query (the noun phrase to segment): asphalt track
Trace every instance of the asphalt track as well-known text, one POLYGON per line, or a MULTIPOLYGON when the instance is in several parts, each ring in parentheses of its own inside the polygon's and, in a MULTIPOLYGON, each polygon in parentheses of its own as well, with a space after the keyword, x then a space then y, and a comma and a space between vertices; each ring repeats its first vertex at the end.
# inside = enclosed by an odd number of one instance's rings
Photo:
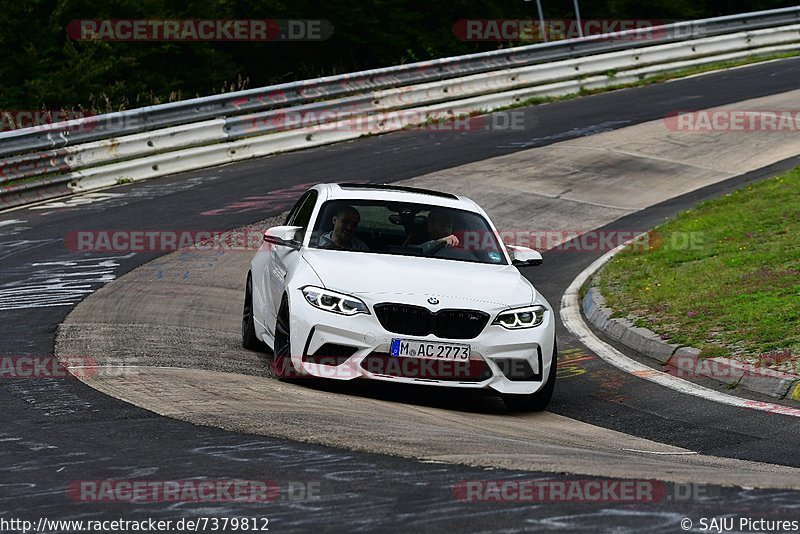
MULTIPOLYGON (((153 412, 197 424, 355 450, 468 465, 632 478, 645 474, 672 482, 733 484, 745 487, 799 488, 800 470, 715 457, 632 437, 551 413, 511 417, 499 401, 446 390, 371 383, 363 390, 358 383, 326 384, 323 390, 266 379, 265 355, 239 348, 242 282, 252 255, 252 247, 226 249, 199 247, 177 251, 138 268, 92 294, 72 311, 60 327, 55 349, 59 356, 90 354, 97 363, 97 373, 85 373, 84 381, 100 391, 153 412)), ((455 191, 480 200, 502 232, 531 228, 558 230, 592 229, 667 200, 800 153, 800 143, 792 133, 752 132, 745 135, 720 132, 698 134, 671 131, 659 120, 461 165, 396 183, 455 191), (709 158, 707 147, 713 147, 714 159, 709 158)), ((602 398, 619 404, 624 398, 619 386, 635 392, 640 380, 602 368, 592 370, 591 381, 603 384, 602 398)), ((567 381, 588 372, 585 366, 594 358, 562 335, 560 378, 567 381)), ((800 96, 797 90, 735 103, 735 109, 790 109, 800 96)), ((258 247, 262 230, 281 223, 280 215, 246 229, 258 247)), ((571 255, 597 250, 588 243, 578 251, 566 245, 552 253, 571 255)), ((563 293, 562 287, 553 287, 553 294, 563 293)), ((548 250, 552 242, 535 247, 548 250)))
MULTIPOLYGON (((438 465, 229 433, 162 418, 102 395, 73 379, 9 380, 0 385, 4 424, 2 434, 3 475, 0 512, 13 517, 111 517, 123 513, 128 517, 251 514, 257 511, 270 517, 276 530, 317 526, 345 529, 406 528, 527 529, 542 527, 598 528, 601 509, 608 526, 653 527, 673 532, 684 515, 750 512, 772 517, 800 503, 798 493, 715 488, 711 497, 686 503, 619 505, 580 503, 547 504, 462 503, 453 498, 452 485, 464 479, 529 477, 533 475, 438 465), (310 480, 323 481, 320 501, 271 503, 267 506, 73 503, 65 496, 65 485, 75 479, 192 477, 273 479, 279 482, 310 480)), ((232 228, 284 211, 310 182, 352 180, 395 181, 519 150, 659 118, 677 109, 701 109, 798 88, 799 61, 782 61, 660 85, 595 96, 526 110, 526 131, 450 133, 404 132, 117 188, 95 196, 95 202, 13 211, 0 216, 0 227, 3 268, 0 278, 4 325, 0 351, 3 355, 52 355, 55 329, 75 303, 93 289, 157 256, 151 253, 102 258, 71 253, 62 246, 65 232, 84 229, 232 228)), ((681 397, 655 386, 633 388, 623 382, 617 386, 621 397, 608 398, 609 368, 598 360, 582 365, 587 372, 560 382, 550 411, 600 426, 708 454, 796 466, 797 425, 786 418, 737 410, 681 397)), ((685 195, 612 223, 615 228, 645 228, 709 196, 796 164, 788 162, 685 195)), ((551 301, 594 256, 546 256, 546 267, 529 274, 551 301)), ((569 337, 562 331, 560 335, 569 349, 569 337)))

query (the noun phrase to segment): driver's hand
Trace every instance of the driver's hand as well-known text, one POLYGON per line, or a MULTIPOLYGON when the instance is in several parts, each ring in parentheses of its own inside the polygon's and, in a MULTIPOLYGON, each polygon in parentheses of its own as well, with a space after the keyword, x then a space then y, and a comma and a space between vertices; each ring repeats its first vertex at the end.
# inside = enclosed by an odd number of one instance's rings
POLYGON ((440 241, 444 243, 444 246, 449 247, 456 247, 459 245, 459 241, 457 237, 454 235, 449 235, 449 236, 442 238, 440 241))

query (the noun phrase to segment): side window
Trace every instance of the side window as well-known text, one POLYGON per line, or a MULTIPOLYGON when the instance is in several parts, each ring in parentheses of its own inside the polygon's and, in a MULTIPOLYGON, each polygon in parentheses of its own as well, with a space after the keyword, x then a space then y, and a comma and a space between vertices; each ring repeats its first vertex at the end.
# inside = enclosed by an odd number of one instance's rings
POLYGON ((301 226, 303 229, 300 239, 303 239, 308 228, 318 194, 316 190, 312 190, 307 193, 298 203, 292 211, 287 219, 287 225, 294 226, 301 226))
POLYGON ((308 192, 303 195, 298 200, 294 205, 287 215, 287 216, 283 224, 285 226, 291 225, 291 223, 296 215, 296 214, 300 207, 304 202, 309 194, 308 192))

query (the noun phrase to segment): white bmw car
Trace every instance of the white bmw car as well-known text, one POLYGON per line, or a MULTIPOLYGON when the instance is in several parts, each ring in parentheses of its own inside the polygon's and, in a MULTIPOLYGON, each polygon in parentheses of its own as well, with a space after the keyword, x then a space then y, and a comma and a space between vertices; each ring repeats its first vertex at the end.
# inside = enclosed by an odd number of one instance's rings
POLYGON ((289 213, 285 225, 266 230, 263 245, 253 258, 246 282, 242 332, 243 346, 252 350, 273 349, 272 370, 278 378, 307 376, 347 380, 358 378, 461 388, 489 388, 499 393, 510 409, 543 410, 554 390, 557 355, 554 311, 541 294, 519 273, 518 266, 541 264, 541 255, 534 250, 504 244, 483 210, 469 198, 428 190, 378 184, 320 184, 307 191, 289 213))

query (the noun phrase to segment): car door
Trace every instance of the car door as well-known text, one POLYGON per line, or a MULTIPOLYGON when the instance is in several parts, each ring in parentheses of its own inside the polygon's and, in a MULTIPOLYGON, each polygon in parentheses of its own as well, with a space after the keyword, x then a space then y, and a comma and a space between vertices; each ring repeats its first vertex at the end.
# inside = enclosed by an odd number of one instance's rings
MULTIPOLYGON (((270 334, 274 336, 274 328, 282 297, 286 288, 285 284, 287 273, 291 271, 301 259, 301 252, 285 246, 272 246, 266 268, 263 272, 264 278, 264 283, 268 296, 267 322, 266 326, 270 334)), ((310 223, 311 218, 319 193, 315 190, 310 190, 297 202, 287 218, 284 225, 291 226, 298 226, 304 229, 297 234, 297 240, 302 242, 310 223)))

